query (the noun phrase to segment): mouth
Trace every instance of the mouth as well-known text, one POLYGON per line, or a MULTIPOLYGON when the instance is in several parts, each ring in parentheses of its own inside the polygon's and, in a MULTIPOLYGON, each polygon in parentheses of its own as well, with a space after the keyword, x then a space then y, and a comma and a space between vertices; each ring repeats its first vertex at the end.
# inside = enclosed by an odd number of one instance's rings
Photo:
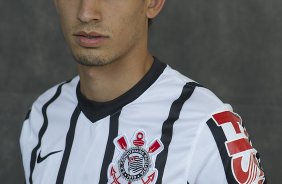
POLYGON ((96 32, 91 32, 87 33, 83 31, 81 31, 74 34, 72 35, 74 36, 77 43, 79 45, 82 47, 91 48, 96 48, 102 45, 102 44, 110 37, 96 32))

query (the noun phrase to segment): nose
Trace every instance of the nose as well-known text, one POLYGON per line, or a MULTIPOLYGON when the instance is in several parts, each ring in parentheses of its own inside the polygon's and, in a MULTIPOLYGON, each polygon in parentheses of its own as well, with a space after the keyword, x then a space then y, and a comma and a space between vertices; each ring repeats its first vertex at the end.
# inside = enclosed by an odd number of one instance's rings
POLYGON ((87 22, 85 23, 92 21, 100 21, 102 17, 101 16, 101 5, 100 0, 81 0, 80 6, 77 18, 82 22, 87 22))

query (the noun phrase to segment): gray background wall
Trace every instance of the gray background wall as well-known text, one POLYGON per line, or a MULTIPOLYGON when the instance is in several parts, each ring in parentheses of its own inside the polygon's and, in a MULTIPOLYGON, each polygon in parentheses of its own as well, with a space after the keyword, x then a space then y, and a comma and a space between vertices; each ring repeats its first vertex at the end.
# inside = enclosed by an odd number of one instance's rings
MULTIPOLYGON (((150 47, 155 55, 183 73, 211 89, 224 101, 231 104, 242 117, 256 147, 260 152, 269 183, 279 184, 282 166, 281 152, 282 108, 282 61, 282 1, 274 0, 215 0, 211 1, 203 0, 167 0, 165 8, 159 17, 154 21, 151 31, 151 38, 150 47)), ((25 0, 13 0, 5 1, 1 0, 0 5, 0 141, 0 183, 7 184, 23 183, 23 173, 18 140, 23 119, 31 104, 40 93, 57 83, 70 78, 75 75, 75 63, 71 57, 61 34, 58 19, 51 1, 25 0)))

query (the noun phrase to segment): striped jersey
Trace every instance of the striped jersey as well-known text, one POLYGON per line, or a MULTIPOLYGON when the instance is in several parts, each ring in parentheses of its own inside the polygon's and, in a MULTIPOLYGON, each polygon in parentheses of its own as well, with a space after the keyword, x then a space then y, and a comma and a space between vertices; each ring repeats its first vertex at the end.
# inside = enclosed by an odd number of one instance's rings
POLYGON ((210 183, 223 184, 228 183, 261 184, 266 183, 263 171, 260 166, 260 161, 257 151, 252 147, 245 129, 239 116, 233 112, 231 107, 221 101, 210 91, 155 58, 150 70, 145 75, 133 88, 114 100, 102 103, 89 100, 80 92, 80 80, 78 76, 67 82, 61 83, 42 94, 34 103, 24 122, 21 134, 20 141, 26 183, 31 184, 167 184, 205 184, 210 183))

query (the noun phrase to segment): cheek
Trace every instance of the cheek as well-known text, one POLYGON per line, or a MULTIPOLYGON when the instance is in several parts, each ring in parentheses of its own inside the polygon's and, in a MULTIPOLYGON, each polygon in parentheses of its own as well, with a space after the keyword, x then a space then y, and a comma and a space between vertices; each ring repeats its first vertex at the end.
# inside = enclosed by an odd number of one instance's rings
POLYGON ((126 47, 131 47, 136 41, 138 37, 140 37, 138 32, 138 28, 136 24, 131 17, 123 17, 116 21, 118 21, 119 22, 115 22, 114 29, 115 43, 116 45, 114 46, 118 49, 123 49, 126 47))
POLYGON ((74 24, 76 20, 77 12, 77 8, 74 8, 78 6, 77 1, 70 0, 68 3, 64 3, 62 2, 58 4, 58 9, 61 22, 62 25, 64 29, 68 29, 72 27, 74 24))
POLYGON ((110 19, 115 21, 111 21, 118 34, 120 34, 128 37, 140 33, 145 27, 145 19, 143 15, 138 12, 132 13, 132 12, 125 14, 124 14, 121 16, 117 16, 113 15, 110 19))
POLYGON ((142 21, 144 21, 146 16, 144 8, 144 4, 142 1, 144 0, 129 0, 133 2, 129 2, 126 0, 113 0, 117 2, 111 2, 113 3, 107 5, 106 10, 107 14, 110 15, 108 19, 113 25, 121 27, 121 29, 125 31, 130 29, 137 28, 138 24, 142 24, 142 21), (141 1, 137 4, 136 1, 141 1))

